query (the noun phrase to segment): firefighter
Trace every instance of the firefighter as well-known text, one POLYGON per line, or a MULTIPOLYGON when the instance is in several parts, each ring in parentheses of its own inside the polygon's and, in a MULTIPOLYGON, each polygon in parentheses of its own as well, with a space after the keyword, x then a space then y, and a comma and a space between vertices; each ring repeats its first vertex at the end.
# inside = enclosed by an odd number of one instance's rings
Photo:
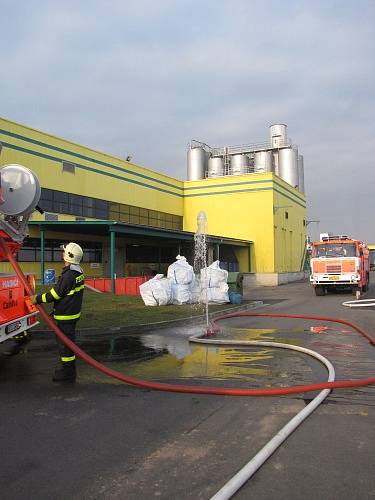
MULTIPOLYGON (((84 275, 80 264, 83 254, 82 248, 76 243, 71 242, 62 246, 64 265, 61 275, 58 279, 57 283, 48 292, 32 296, 31 301, 38 304, 53 302, 54 303, 52 315, 58 326, 70 340, 75 341, 75 334, 76 324, 80 317, 84 287, 84 275)), ((58 341, 60 360, 61 366, 55 370, 52 380, 56 382, 65 381, 75 381, 76 377, 75 354, 57 339, 58 341)))

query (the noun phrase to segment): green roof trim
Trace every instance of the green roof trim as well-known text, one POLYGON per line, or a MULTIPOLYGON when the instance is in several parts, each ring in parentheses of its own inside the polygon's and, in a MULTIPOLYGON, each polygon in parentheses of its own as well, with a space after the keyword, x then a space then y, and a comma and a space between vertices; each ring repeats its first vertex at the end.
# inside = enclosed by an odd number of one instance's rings
MULTIPOLYGON (((126 182, 132 183, 146 188, 155 190, 179 197, 183 197, 183 194, 177 193, 151 185, 143 183, 139 181, 132 179, 127 178, 108 172, 104 172, 98 169, 75 163, 76 167, 84 170, 94 172, 98 174, 108 176, 126 182)), ((22 152, 46 159, 57 162, 61 163, 64 159, 38 152, 9 143, 1 141, 2 145, 22 152)))
MULTIPOLYGON (((24 136, 6 130, 0 129, 0 133, 7 136, 46 148, 55 151, 88 161, 120 171, 126 173, 128 173, 132 175, 159 183, 168 187, 174 188, 182 191, 184 187, 177 186, 155 178, 117 166, 113 164, 87 156, 46 143, 24 136)), ((85 147, 84 145, 79 147, 85 147)), ((106 153, 101 153, 107 155, 106 153)))
MULTIPOLYGON (((202 186, 198 186, 194 188, 185 188, 185 191, 199 189, 222 188, 226 188, 232 186, 240 186, 254 184, 273 184, 277 186, 286 191, 288 195, 293 196, 302 203, 306 203, 306 199, 298 193, 293 192, 286 187, 275 179, 269 179, 267 180, 251 180, 240 182, 220 184, 202 186)), ((220 190, 212 193, 207 192, 200 194, 202 193, 185 194, 184 197, 199 196, 214 194, 221 194, 220 190)), ((274 189, 281 194, 283 194, 274 187, 270 187, 253 189, 252 191, 261 190, 267 190, 274 189)), ((229 192, 231 193, 238 192, 242 192, 245 190, 232 190, 230 191, 223 191, 222 195, 229 192)))
MULTIPOLYGON (((169 229, 132 225, 117 221, 107 220, 85 221, 68 221, 30 221, 29 225, 38 227, 44 229, 50 229, 60 230, 65 227, 73 226, 77 228, 81 227, 98 226, 107 227, 108 233, 112 232, 131 235, 129 236, 143 236, 165 238, 180 240, 194 241, 194 233, 186 231, 181 231, 169 229)), ((254 242, 251 240, 244 240, 212 235, 207 235, 207 241, 211 243, 232 245, 239 246, 247 246, 254 242)))
POLYGON ((271 186, 271 187, 258 188, 250 189, 252 188, 246 189, 228 190, 221 192, 216 191, 211 193, 210 192, 185 195, 185 197, 191 197, 220 195, 250 192, 271 191, 275 191, 284 196, 303 208, 306 208, 306 205, 302 203, 298 200, 298 201, 287 194, 271 186))
POLYGON ((83 225, 103 225, 116 224, 117 222, 118 221, 104 220, 77 220, 79 221, 73 220, 53 221, 49 220, 49 221, 45 220, 41 220, 39 221, 30 221, 29 220, 28 225, 34 225, 38 226, 43 225, 78 225, 76 226, 83 225))

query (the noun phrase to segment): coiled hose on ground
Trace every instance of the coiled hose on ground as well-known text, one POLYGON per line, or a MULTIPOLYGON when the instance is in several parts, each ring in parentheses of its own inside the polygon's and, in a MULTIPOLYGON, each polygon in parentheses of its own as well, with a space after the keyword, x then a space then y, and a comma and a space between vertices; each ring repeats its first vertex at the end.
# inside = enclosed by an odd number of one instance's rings
MULTIPOLYGON (((190 386, 179 384, 162 383, 143 380, 125 375, 98 362, 65 336, 41 305, 37 305, 40 314, 59 339, 83 361, 104 374, 131 385, 161 391, 200 394, 240 396, 279 396, 314 391, 322 391, 278 433, 272 440, 215 495, 211 499, 218 500, 229 499, 255 472, 308 415, 324 400, 332 389, 358 387, 375 384, 375 377, 355 380, 334 381, 334 368, 328 360, 316 352, 296 346, 272 342, 242 341, 221 341, 212 339, 194 338, 188 339, 194 342, 233 345, 258 345, 296 350, 311 355, 323 363, 327 368, 329 375, 327 382, 278 388, 248 389, 205 386, 190 386)), ((261 313, 237 313, 222 316, 218 318, 211 324, 214 331, 218 329, 217 322, 223 319, 245 316, 291 318, 319 320, 344 324, 350 327, 366 338, 375 347, 375 338, 368 334, 358 326, 346 320, 318 316, 304 315, 261 313)), ((18 277, 30 296, 34 293, 14 257, 2 238, 0 238, 0 247, 12 265, 18 277)))
POLYGON ((372 299, 364 299, 348 301, 343 302, 342 305, 348 307, 352 308, 352 307, 356 308, 361 307, 374 307, 375 305, 375 298, 370 298, 372 299))

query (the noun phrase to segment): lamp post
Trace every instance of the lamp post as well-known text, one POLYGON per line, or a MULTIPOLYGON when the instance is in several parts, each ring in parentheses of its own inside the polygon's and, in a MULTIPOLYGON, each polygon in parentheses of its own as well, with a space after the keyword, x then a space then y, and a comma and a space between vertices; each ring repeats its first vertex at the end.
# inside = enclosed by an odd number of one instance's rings
POLYGON ((307 226, 311 223, 315 223, 319 224, 320 222, 320 220, 306 220, 306 226, 307 226))

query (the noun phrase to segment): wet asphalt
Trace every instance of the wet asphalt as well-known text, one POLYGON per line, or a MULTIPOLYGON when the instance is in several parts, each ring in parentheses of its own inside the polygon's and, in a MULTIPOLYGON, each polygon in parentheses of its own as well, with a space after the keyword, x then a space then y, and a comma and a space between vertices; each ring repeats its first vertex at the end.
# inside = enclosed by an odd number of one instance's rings
MULTIPOLYGON (((314 396, 308 393, 285 397, 259 398, 204 396, 158 392, 140 389, 112 380, 79 362, 77 384, 53 384, 50 376, 56 364, 57 352, 54 338, 35 333, 32 340, 17 353, 10 342, 0 345, 0 386, 1 402, 0 441, 2 461, 0 469, 1 499, 10 499, 208 499, 228 480, 314 396)), ((374 465, 375 445, 375 386, 337 390, 302 424, 233 498, 261 500, 280 499, 317 499, 332 500, 375 499, 374 465)), ((232 387, 257 387, 284 386, 325 380, 326 373, 319 363, 301 354, 266 348, 223 348, 190 344, 187 337, 203 332, 204 324, 179 325, 168 328, 117 335, 108 332, 80 335, 78 344, 95 358, 128 375, 165 382, 232 387)), ((320 352, 334 363, 338 379, 373 377, 375 372, 375 349, 364 339, 344 325, 322 321, 269 318, 240 317, 221 321, 220 338, 273 340, 300 345, 320 352)), ((342 302, 354 298, 348 293, 330 294, 317 298, 306 281, 277 287, 258 287, 247 298, 262 301, 266 304, 248 312, 290 313, 337 317, 351 321, 375 336, 375 308, 355 309, 343 308, 342 302)), ((370 290, 363 298, 375 297, 375 275, 370 290)))

